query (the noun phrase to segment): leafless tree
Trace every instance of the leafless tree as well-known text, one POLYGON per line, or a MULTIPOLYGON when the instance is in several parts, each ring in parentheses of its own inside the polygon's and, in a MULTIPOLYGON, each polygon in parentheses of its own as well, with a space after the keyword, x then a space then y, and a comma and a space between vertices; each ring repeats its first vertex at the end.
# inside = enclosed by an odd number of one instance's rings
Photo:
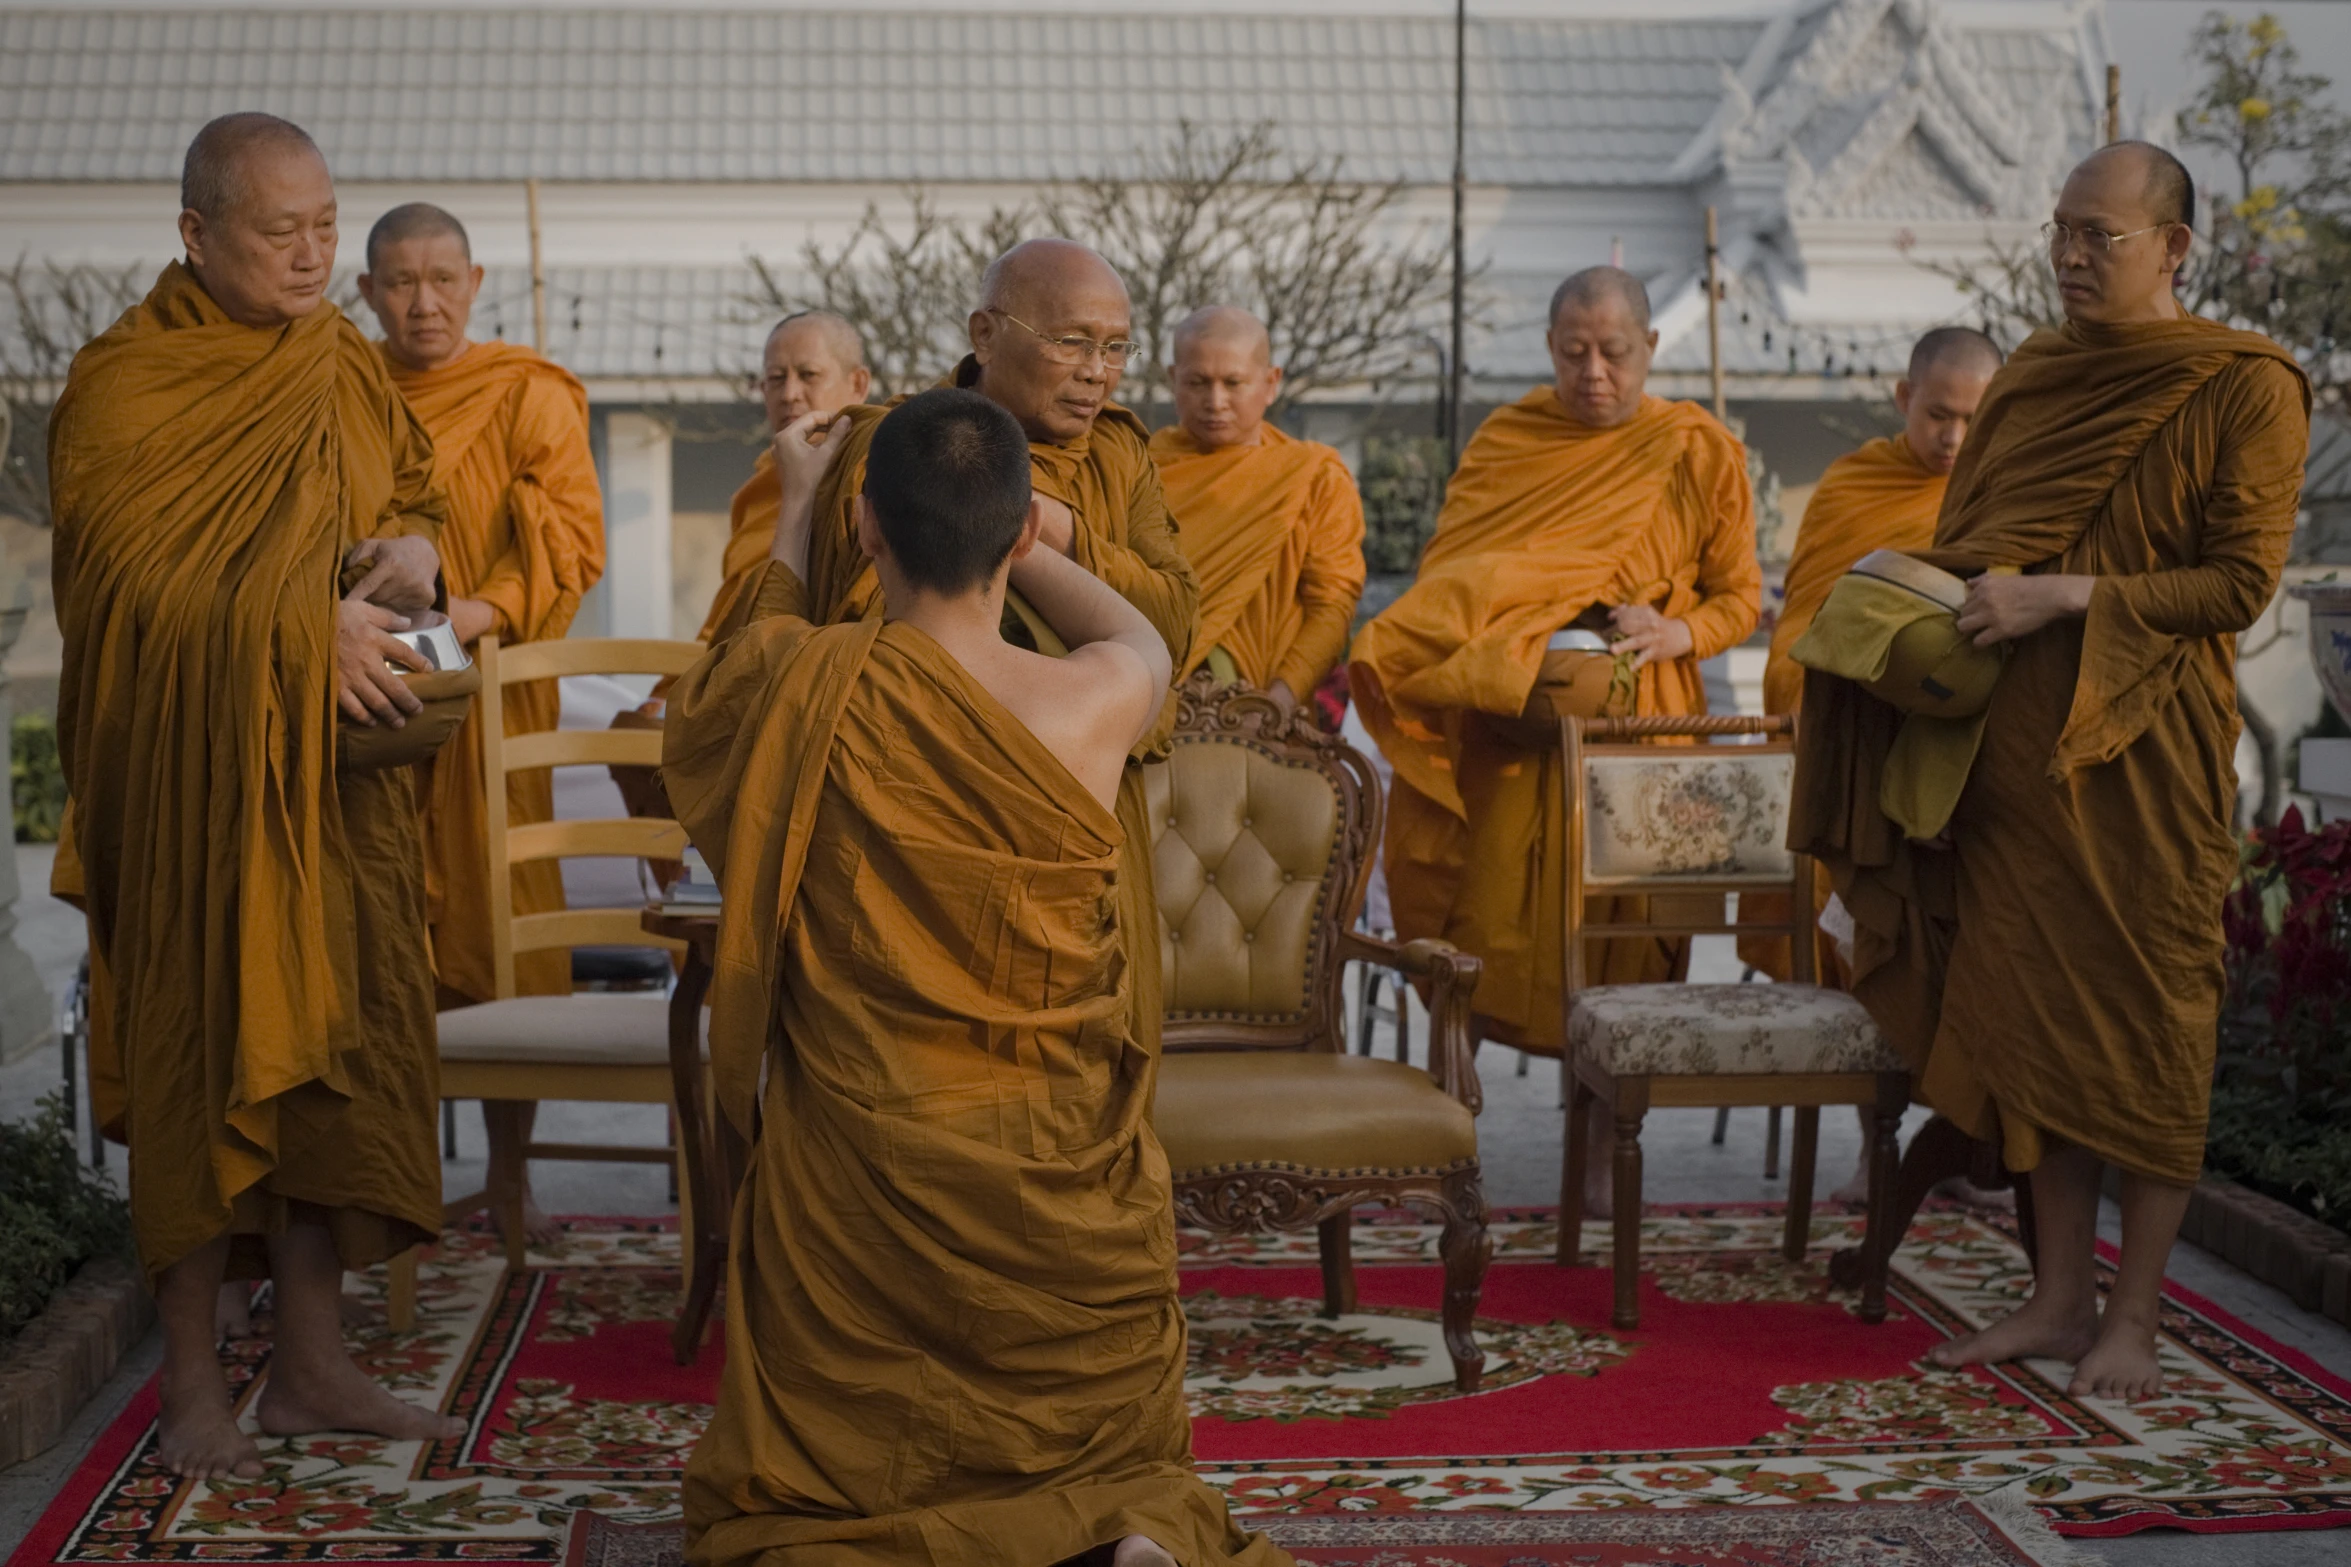
POLYGON ((51 520, 45 451, 48 415, 78 349, 109 326, 143 295, 146 267, 137 264, 119 269, 20 258, 0 272, 0 379, 0 510, 43 528, 51 520))
POLYGON ((944 214, 926 191, 911 190, 905 217, 895 223, 874 206, 840 246, 806 245, 797 280, 757 256, 751 262, 759 287, 748 303, 765 312, 816 306, 840 312, 866 333, 878 383, 887 392, 910 390, 937 378, 965 352, 965 323, 987 262, 1021 238, 1056 232, 1093 246, 1118 269, 1131 291, 1135 335, 1146 351, 1121 396, 1149 413, 1166 402, 1171 332, 1185 314, 1209 302, 1243 304, 1265 319, 1286 372, 1282 408, 1317 389, 1398 378, 1413 371, 1449 288, 1448 251, 1433 234, 1385 235, 1403 187, 1349 180, 1341 160, 1286 157, 1275 125, 1263 123, 1219 139, 1186 122, 1161 149, 1138 151, 1129 170, 1047 185, 1027 204, 995 208, 975 224, 944 214))

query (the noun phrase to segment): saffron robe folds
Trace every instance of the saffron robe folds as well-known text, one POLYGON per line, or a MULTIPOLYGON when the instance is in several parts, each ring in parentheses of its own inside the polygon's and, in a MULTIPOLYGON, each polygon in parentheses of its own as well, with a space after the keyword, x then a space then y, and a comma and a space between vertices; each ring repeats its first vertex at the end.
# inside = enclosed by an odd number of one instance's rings
POLYGON ((1809 674, 1791 843, 1827 862, 1857 926, 1854 990, 1922 1071, 1923 1098, 1978 1137, 2001 1136, 2010 1168, 2032 1169, 2052 1135, 2137 1174, 2188 1184, 2200 1172, 2222 977, 2221 903, 2236 867, 2234 640, 2271 602, 2292 533, 2308 436, 2308 386, 2289 355, 2265 338, 2189 318, 2160 324, 2044 330, 2026 342, 1993 380, 1948 489, 1931 558, 1956 570, 1988 565, 2097 577, 2087 618, 2057 622, 2017 640, 1987 712, 1983 743, 1942 847, 1909 844, 1876 807, 1878 776, 1894 727, 1889 710, 1845 681, 1809 674))
MULTIPOLYGON (((604 563, 603 505, 590 447, 586 391, 570 374, 523 346, 476 342, 452 364, 429 371, 391 370, 392 378, 433 439, 437 483, 447 496, 449 518, 439 541, 449 595, 487 601, 497 613, 492 631, 506 644, 558 639, 566 634, 583 595, 601 577, 604 563)), ((488 881, 487 820, 478 709, 437 755, 418 769, 424 804, 427 897, 437 977, 446 991, 476 1003, 495 996, 488 881)), ((506 688, 503 715, 508 736, 554 729, 561 714, 556 683, 544 681, 506 688)), ((565 904, 559 863, 546 861, 512 867, 512 908, 517 915, 560 910, 565 904)), ((511 775, 507 782, 509 821, 515 825, 552 820, 552 774, 544 770, 511 775)), ((568 953, 520 953, 514 962, 520 994, 564 994, 572 989, 568 953)))
MULTIPOLYGON (((1647 397, 1627 423, 1600 431, 1571 420, 1547 386, 1490 415, 1464 453, 1413 586, 1360 632, 1350 658, 1350 691, 1397 776, 1383 852, 1399 938, 1444 937, 1485 960, 1475 1005, 1488 1039, 1555 1054, 1563 1047, 1565 811, 1558 748, 1526 749, 1480 720, 1518 717, 1534 687, 1548 638, 1590 606, 1644 604, 1690 625, 1692 654, 1640 670, 1636 703, 1643 714, 1698 714, 1707 710, 1698 662, 1733 646, 1754 628, 1761 604, 1752 497, 1742 446, 1699 407, 1647 397)), ((1664 978, 1673 956, 1664 942, 1594 941, 1587 971, 1597 980, 1664 978)), ((1637 900, 1592 900, 1589 918, 1602 922, 1620 905, 1637 900)))
POLYGON ((1178 526, 1181 545, 1200 581, 1201 624, 1191 657, 1178 676, 1188 677, 1221 645, 1247 684, 1263 689, 1280 679, 1301 699, 1315 690, 1342 656, 1365 578, 1363 507, 1352 476, 1335 449, 1294 438, 1267 423, 1257 443, 1203 452, 1178 426, 1154 432, 1149 448, 1178 526))
POLYGON ((1122 824, 932 639, 905 623, 808 624, 800 583, 778 565, 755 594, 746 628, 681 679, 670 700, 663 775, 682 820, 727 887, 712 996, 711 1064, 723 1111, 754 1136, 750 1173, 736 1201, 721 1399, 684 1475, 689 1560, 699 1567, 750 1567, 778 1552, 815 1567, 1043 1567, 1132 1533, 1148 1534, 1192 1567, 1227 1561, 1270 1567, 1288 1558, 1238 1529, 1192 1469, 1168 1166, 1147 1118, 1158 1059, 1135 1020, 1122 824))
MULTIPOLYGON (((1948 478, 1921 465, 1899 432, 1872 442, 1830 464, 1807 504, 1785 578, 1782 609, 1772 635, 1763 685, 1765 711, 1774 715, 1799 711, 1805 671, 1789 654, 1839 579, 1873 549, 1913 551, 1930 547, 1948 478)), ((1781 936, 1742 937, 1741 959, 1783 981, 1791 977, 1787 940, 1781 936)), ((1816 937, 1816 973, 1824 983, 1838 983, 1842 969, 1832 942, 1824 935, 1816 937)), ((1785 918, 1785 900, 1753 893, 1742 898, 1742 918, 1785 918)), ((1829 892, 1828 872, 1819 868, 1818 903, 1824 906, 1829 892)))
POLYGON ((150 1277, 227 1232, 236 1272, 260 1271, 257 1237, 283 1226, 294 1201, 323 1207, 345 1266, 363 1267, 438 1233, 442 1190, 433 1126, 438 1076, 415 793, 407 771, 335 773, 334 647, 339 565, 362 538, 438 534, 443 515, 428 437, 393 389, 376 350, 331 304, 280 328, 233 323, 180 263, 171 264, 144 300, 77 355, 50 424, 54 585, 64 645, 59 704, 60 753, 73 802, 52 887, 87 910, 93 961, 93 1087, 101 1115, 129 1144, 133 1228, 150 1277))

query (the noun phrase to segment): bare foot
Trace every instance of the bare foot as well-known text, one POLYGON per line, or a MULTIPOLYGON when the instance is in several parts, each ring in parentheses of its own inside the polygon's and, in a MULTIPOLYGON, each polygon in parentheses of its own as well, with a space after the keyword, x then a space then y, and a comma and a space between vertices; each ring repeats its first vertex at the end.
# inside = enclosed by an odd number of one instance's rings
POLYGON ((1179 1567, 1172 1555, 1155 1541, 1140 1533, 1122 1538, 1114 1548, 1113 1567, 1179 1567))
POLYGON ((563 1237, 563 1227, 539 1206, 531 1195, 526 1192, 523 1210, 524 1231, 529 1245, 542 1249, 552 1247, 563 1237))
POLYGON ((1956 1338, 1930 1349, 1927 1359, 1944 1368, 1997 1363, 2029 1358, 2047 1358, 2071 1364, 2079 1363, 2097 1342, 2099 1325, 2094 1301, 2073 1308, 2038 1292, 2021 1307, 2004 1319, 1980 1331, 1956 1338))
POLYGON ((1992 1189, 1979 1186, 1965 1176, 1954 1176, 1932 1187, 1932 1194, 1954 1200, 1974 1209, 1997 1212, 2014 1212, 2015 1196, 2013 1188, 1992 1189))
POLYGON ((220 1478, 260 1479, 264 1471, 256 1443, 236 1425, 226 1385, 216 1366, 179 1381, 166 1376, 161 1387, 156 1456, 161 1465, 187 1479, 202 1481, 220 1478))
POLYGON ((2155 1324, 2132 1320, 2127 1313, 2110 1308, 2103 1317, 2094 1345, 2079 1359, 2067 1392, 2072 1396, 2130 1403, 2156 1397, 2163 1387, 2163 1377, 2156 1355, 2155 1324))
POLYGON ((230 1281, 222 1284, 216 1305, 214 1326, 216 1340, 223 1341, 253 1337, 254 1327, 251 1312, 252 1285, 245 1281, 230 1281))
POLYGON ((463 1433, 463 1421, 398 1399, 362 1371, 340 1348, 302 1361, 282 1354, 273 1357, 257 1410, 258 1423, 267 1434, 285 1436, 325 1431, 354 1431, 400 1440, 452 1440, 463 1433))

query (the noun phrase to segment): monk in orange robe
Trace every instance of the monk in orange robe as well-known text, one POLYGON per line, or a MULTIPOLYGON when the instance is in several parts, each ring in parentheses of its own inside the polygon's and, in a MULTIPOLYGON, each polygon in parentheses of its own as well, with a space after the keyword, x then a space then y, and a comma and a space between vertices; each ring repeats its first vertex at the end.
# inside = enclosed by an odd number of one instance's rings
MULTIPOLYGON (((770 436, 810 413, 829 415, 866 402, 872 384, 862 339, 852 322, 833 312, 810 309, 787 316, 772 329, 764 347, 760 391, 770 436)), ((723 559, 723 579, 697 638, 707 644, 739 600, 756 588, 767 564, 780 497, 774 450, 762 449, 751 475, 732 498, 729 536, 723 559)))
POLYGON ((1950 480, 1931 559, 1973 577, 1957 625, 1982 645, 2011 649, 1947 833, 1930 846, 1911 845, 1876 806, 1892 711, 1848 683, 1815 671, 1807 681, 1791 844, 1825 858, 1856 921, 1855 992, 1923 1068, 1922 1096, 1975 1137, 2000 1140, 2009 1169, 2029 1172, 2039 1234, 2035 1292, 2016 1314, 1933 1352, 1945 1366, 2039 1356, 2074 1364, 2073 1396, 2136 1401, 2161 1390, 2155 1343, 2163 1272, 2202 1159, 2222 981, 2221 903, 2236 869, 2234 640, 2271 602, 2294 526, 2308 435, 2308 385, 2291 356, 2269 340, 2185 315, 2174 292, 2196 209, 2188 172, 2160 148, 2125 141, 2098 151, 2066 180, 2047 231, 2066 324, 2030 337, 1994 379, 1950 480), (2106 1164, 2121 1170, 2122 1248, 2102 1316, 2094 1271, 2097 1205, 2106 1164))
POLYGON ((1227 306, 1198 310, 1175 329, 1172 378, 1178 425, 1155 432, 1149 445, 1188 557, 1201 583, 1201 627, 1185 678, 1203 663, 1266 692, 1286 710, 1316 689, 1342 656, 1365 576, 1363 507, 1351 474, 1335 449, 1287 435, 1264 419, 1283 383, 1265 326, 1247 311, 1227 306))
MULTIPOLYGON (((468 340, 470 313, 483 278, 462 224, 440 207, 415 202, 387 212, 371 229, 359 288, 386 333, 382 350, 394 381, 433 439, 437 480, 450 509, 440 542, 452 627, 466 646, 493 632, 506 645, 561 638, 605 565, 602 502, 590 445, 586 391, 572 375, 522 345, 468 340)), ((426 881, 436 973, 444 1009, 495 997, 481 740, 476 719, 472 718, 420 772, 426 851, 426 881)), ((516 735, 557 728, 560 696, 554 681, 509 687, 503 700, 506 732, 516 735)), ((513 867, 512 908, 517 915, 556 911, 566 906, 559 866, 551 861, 513 867)), ((513 775, 507 782, 509 821, 516 826, 553 819, 552 776, 545 770, 513 775)), ((514 976, 519 994, 566 994, 572 987, 566 952, 518 954, 514 976)))
MULTIPOLYGON (((1182 553, 1140 420, 1111 399, 1136 352, 1126 287, 1115 270, 1088 248, 1063 239, 1037 239, 1013 247, 987 268, 967 331, 974 351, 951 372, 946 384, 973 390, 1012 413, 1030 439, 1032 483, 1044 516, 1042 541, 1104 581, 1152 622, 1181 668, 1197 640, 1199 595, 1195 575, 1182 553)), ((879 578, 856 533, 855 504, 866 478, 866 447, 886 410, 857 404, 842 411, 849 424, 840 459, 818 485, 807 582, 810 618, 820 623, 876 618, 883 612, 879 578)), ((1153 833, 1146 812, 1141 763, 1165 754, 1175 712, 1172 692, 1159 722, 1136 745, 1117 805, 1124 838, 1118 887, 1120 926, 1131 935, 1127 956, 1138 1038, 1156 1055, 1162 994, 1152 864, 1153 833)), ((1051 654, 1063 650, 1059 638, 1016 588, 1006 593, 1004 634, 1018 646, 1051 654)), ((720 641, 740 628, 750 604, 744 599, 740 616, 714 630, 720 641)), ((798 437, 778 435, 779 454, 798 437)))
POLYGON ((297 126, 250 112, 211 121, 189 146, 182 181, 184 261, 166 267, 147 297, 77 356, 50 422, 54 581, 63 640, 59 747, 72 801, 52 888, 85 907, 91 932, 94 1094, 101 1115, 129 1146, 132 1222, 165 1330, 157 1456, 183 1477, 260 1477, 259 1451, 234 1420, 212 1333, 224 1272, 273 1278, 278 1333, 256 1419, 273 1436, 342 1428, 410 1439, 456 1437, 460 1423, 398 1400, 354 1365, 341 1344, 340 1278, 438 1234, 442 1192, 433 1134, 437 1071, 415 795, 406 770, 338 772, 336 722, 400 725, 421 706, 396 673, 425 661, 390 635, 436 603, 442 500, 432 481, 432 448, 365 339, 326 298, 336 251, 334 186, 317 148, 297 126))
POLYGON ((806 415, 779 442, 780 513, 770 563, 740 629, 679 682, 666 728, 664 778, 682 819, 726 887, 712 1000, 711 1067, 724 1110, 754 1141, 729 1258, 726 1365, 716 1412, 684 1475, 688 1560, 698 1567, 746 1567, 784 1559, 843 1567, 1041 1567, 1075 1560, 1127 1567, 1274 1566, 1288 1557, 1238 1528, 1192 1468, 1168 1167, 1148 1121, 1157 1054, 1140 1044, 1120 896, 1126 832, 1117 815, 1131 749, 1159 722, 1173 660, 1151 621, 1075 561, 1038 542, 1046 508, 1033 502, 1028 432, 996 402, 964 390, 932 389, 870 424, 857 531, 882 587, 883 616, 818 626, 804 588, 818 480, 846 447, 849 424, 806 415), (1001 634, 1008 577, 1066 654, 1041 658, 1001 634))
MULTIPOLYGON (((1655 344, 1644 287, 1628 273, 1602 266, 1569 277, 1554 297, 1548 341, 1557 379, 1488 417, 1465 450, 1413 586, 1360 632, 1350 658, 1350 690, 1396 776, 1383 853, 1399 938, 1443 937, 1485 960, 1475 1006, 1485 1038, 1552 1056, 1563 1051, 1565 795, 1556 738, 1532 745, 1520 729, 1551 634, 1595 611, 1614 626, 1615 647, 1635 664, 1639 713, 1703 714, 1706 704, 1698 663, 1743 640, 1758 620, 1761 587, 1751 491, 1741 444, 1699 407, 1648 397, 1644 387, 1655 344)), ((1658 941, 1594 941, 1589 972, 1608 981, 1666 978, 1674 955, 1658 941)), ((1609 902, 1594 900, 1595 922, 1614 912, 1609 902)))

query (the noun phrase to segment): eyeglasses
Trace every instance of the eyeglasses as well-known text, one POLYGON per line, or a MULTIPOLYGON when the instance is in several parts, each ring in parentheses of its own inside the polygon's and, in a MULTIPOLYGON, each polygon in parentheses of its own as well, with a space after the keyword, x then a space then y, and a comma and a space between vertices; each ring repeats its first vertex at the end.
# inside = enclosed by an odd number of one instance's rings
POLYGON ((1099 359, 1109 368, 1124 369, 1142 352, 1142 345, 1129 339, 1100 343, 1082 335, 1050 336, 999 308, 988 307, 990 313, 998 315, 1040 340, 1046 358, 1055 363, 1073 366, 1089 364, 1099 359))
POLYGON ((2175 225, 2169 222, 2152 225, 2133 231, 2114 233, 2091 227, 2078 228, 2055 220, 2042 224, 2040 232, 2051 254, 2056 255, 2068 249, 2077 237, 2081 240, 2086 251, 2092 256, 2101 257, 2111 252, 2112 248, 2124 240, 2167 229, 2175 225))

